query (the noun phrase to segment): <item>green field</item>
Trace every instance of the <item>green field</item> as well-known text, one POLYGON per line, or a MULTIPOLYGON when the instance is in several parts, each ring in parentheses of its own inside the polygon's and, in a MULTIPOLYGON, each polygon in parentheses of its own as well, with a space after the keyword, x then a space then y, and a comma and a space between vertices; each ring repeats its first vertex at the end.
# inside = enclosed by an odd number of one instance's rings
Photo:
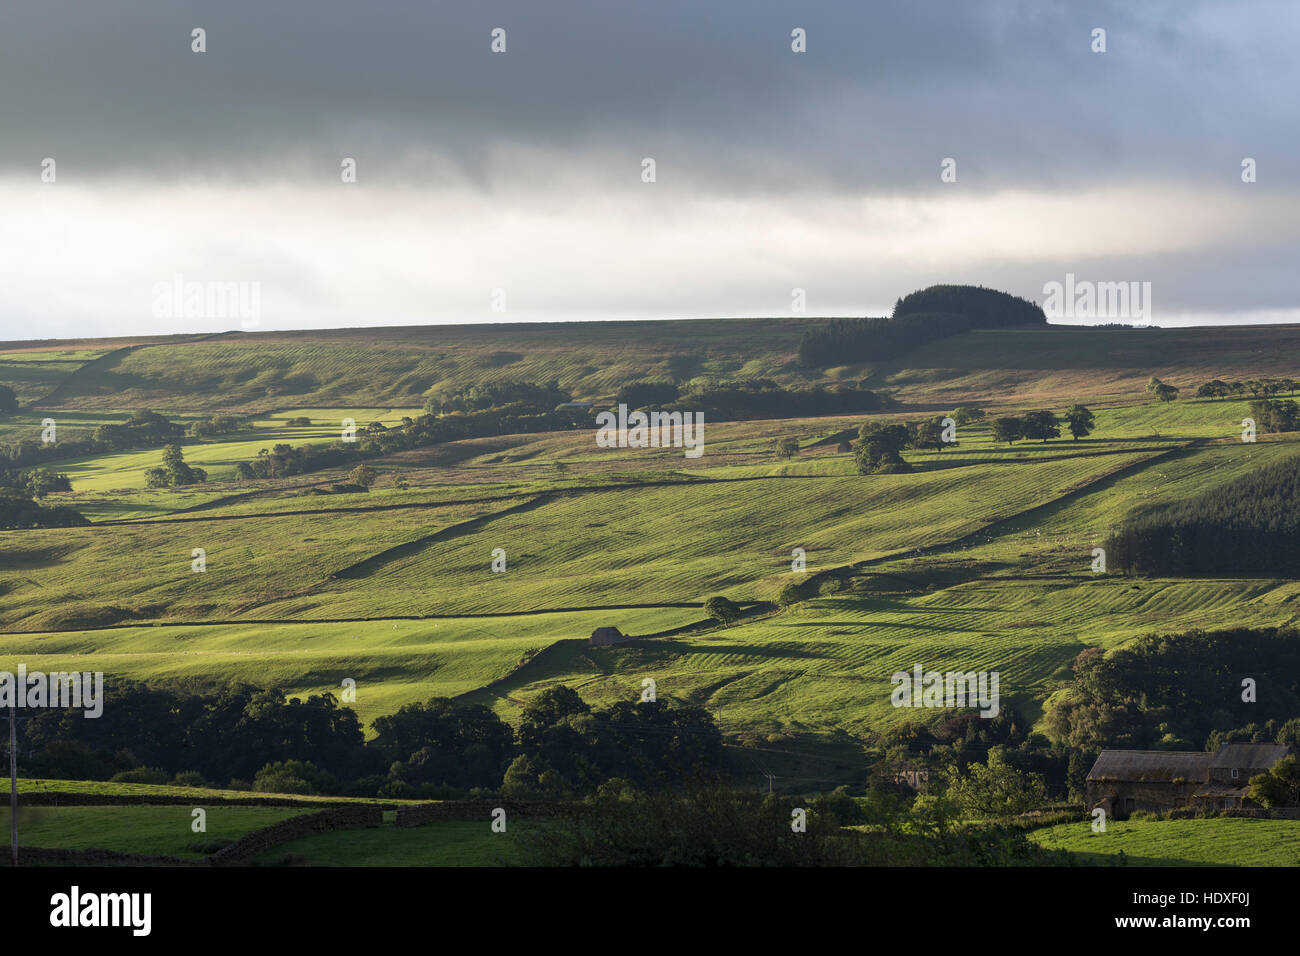
POLYGON ((444 821, 411 828, 399 828, 391 824, 378 828, 330 832, 292 841, 268 851, 250 861, 255 865, 365 866, 441 866, 470 867, 511 865, 519 860, 516 836, 520 824, 514 824, 504 833, 494 833, 487 821, 444 821))
POLYGON ((1045 848, 1066 850, 1076 854, 1080 862, 1096 865, 1162 866, 1300 866, 1300 821, 1221 817, 1201 820, 1111 821, 1105 833, 1092 833, 1090 821, 1063 824, 1030 832, 1029 838, 1045 848))
MULTIPOLYGON (((188 806, 92 806, 28 807, 19 811, 20 846, 71 850, 100 849, 133 854, 162 855, 198 860, 205 856, 204 843, 234 839, 302 812, 298 808, 207 806, 198 801, 188 806), (198 807, 205 810, 205 832, 197 833, 192 830, 195 819, 191 812, 198 807)), ((11 823, 7 806, 0 813, 0 822, 7 834, 11 823)))

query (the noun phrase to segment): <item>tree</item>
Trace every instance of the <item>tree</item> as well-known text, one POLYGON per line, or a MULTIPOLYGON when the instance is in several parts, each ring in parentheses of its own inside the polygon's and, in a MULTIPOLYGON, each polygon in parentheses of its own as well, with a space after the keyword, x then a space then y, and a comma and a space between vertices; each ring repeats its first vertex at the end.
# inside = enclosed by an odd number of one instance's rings
POLYGON ((353 468, 347 475, 349 483, 354 484, 369 489, 378 476, 378 472, 372 467, 366 464, 362 463, 353 468))
POLYGON ((912 442, 916 448, 931 448, 940 454, 944 445, 943 436, 943 417, 936 417, 916 424, 912 442))
POLYGON ((779 458, 785 459, 789 459, 798 455, 800 448, 798 439, 794 437, 785 437, 780 439, 777 445, 777 454, 779 458))
POLYGON ((801 602, 805 599, 801 585, 793 582, 784 586, 779 594, 777 602, 780 607, 788 607, 801 602))
POLYGON ((1249 798, 1264 807, 1283 807, 1300 805, 1300 761, 1294 755, 1280 758, 1267 774, 1262 774, 1250 779, 1249 798))
POLYGON ((958 425, 963 425, 983 420, 986 416, 985 411, 975 406, 958 406, 953 413, 953 418, 958 425))
POLYGON ((1065 410, 1064 416, 1068 429, 1075 440, 1079 440, 1087 436, 1092 432, 1094 425, 1094 415, 1086 406, 1076 403, 1065 410))
POLYGON ((66 474, 53 472, 42 469, 35 469, 27 475, 25 487, 27 492, 35 498, 43 498, 48 494, 52 492, 72 490, 70 479, 66 474))
POLYGON ((989 750, 987 765, 973 764, 964 773, 954 766, 948 767, 949 787, 948 796, 966 812, 988 817, 1003 817, 1016 815, 1041 806, 1047 799, 1046 788, 1040 776, 1020 772, 1007 762, 1004 749, 999 746, 989 750))
POLYGON ((1168 403, 1173 401, 1178 397, 1180 390, 1175 386, 1159 383, 1155 389, 1155 394, 1158 400, 1164 403, 1168 403))
POLYGON ((708 599, 704 604, 704 611, 710 617, 728 626, 741 615, 741 608, 734 602, 724 596, 716 596, 708 599))
POLYGON ((1220 380, 1216 379, 1199 386, 1196 393, 1197 397, 1206 398, 1220 398, 1225 397, 1231 393, 1231 386, 1220 380))
POLYGON ((995 441, 1004 441, 1010 444, 1023 437, 1022 419, 1014 417, 999 417, 994 419, 991 424, 992 435, 995 441))
POLYGON ((149 468, 145 473, 147 487, 154 488, 190 485, 206 481, 207 475, 203 469, 187 465, 184 461, 181 447, 174 443, 167 443, 162 450, 163 467, 149 468))
POLYGON ((1023 437, 1030 439, 1039 439, 1045 443, 1048 439, 1059 437, 1060 431, 1055 414, 1048 410, 1039 410, 1026 414, 1022 419, 1021 429, 1023 437))
POLYGON ((1249 403, 1250 415, 1256 422, 1260 430, 1267 432, 1288 432, 1300 429, 1300 407, 1295 400, 1260 400, 1249 403))
POLYGON ((0 385, 0 413, 10 413, 18 410, 19 404, 16 395, 11 387, 4 385, 0 385))
POLYGON ((292 759, 265 764, 256 774, 253 783, 253 790, 260 792, 313 795, 333 789, 333 781, 330 775, 322 771, 312 762, 292 759))
POLYGON ((909 467, 899 453, 911 443, 911 434, 905 425, 881 425, 874 423, 865 423, 860 430, 860 438, 854 452, 857 469, 860 474, 904 472, 909 467))

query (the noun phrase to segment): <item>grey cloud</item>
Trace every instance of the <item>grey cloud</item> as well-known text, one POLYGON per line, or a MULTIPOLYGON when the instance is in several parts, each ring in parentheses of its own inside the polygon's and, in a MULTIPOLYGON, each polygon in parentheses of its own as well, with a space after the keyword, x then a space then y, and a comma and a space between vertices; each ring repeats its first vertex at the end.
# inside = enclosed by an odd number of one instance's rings
POLYGON ((526 145, 602 176, 654 154, 680 182, 723 191, 761 191, 810 184, 861 192, 933 189, 940 158, 955 156, 963 183, 974 189, 1016 185, 1067 186, 1143 172, 1190 181, 1230 178, 1243 155, 1256 155, 1273 178, 1300 174, 1291 97, 1300 77, 1293 53, 1300 11, 1288 4, 993 2, 661 2, 624 4, 593 0, 458 3, 260 2, 123 2, 101 5, 60 0, 9 2, 0 19, 0 169, 32 171, 45 154, 57 157, 65 178, 94 178, 124 171, 167 178, 209 175, 272 177, 288 161, 322 175, 336 171, 341 154, 364 159, 371 174, 404 175, 403 155, 446 152, 470 175, 485 176, 485 158, 500 144, 526 145), (507 28, 509 51, 500 57, 488 53, 489 29, 507 28), (791 54, 789 32, 794 25, 808 29, 809 53, 791 54), (193 25, 207 29, 209 53, 191 54, 188 36, 193 25), (1092 26, 1108 29, 1109 53, 1087 51, 1092 26))

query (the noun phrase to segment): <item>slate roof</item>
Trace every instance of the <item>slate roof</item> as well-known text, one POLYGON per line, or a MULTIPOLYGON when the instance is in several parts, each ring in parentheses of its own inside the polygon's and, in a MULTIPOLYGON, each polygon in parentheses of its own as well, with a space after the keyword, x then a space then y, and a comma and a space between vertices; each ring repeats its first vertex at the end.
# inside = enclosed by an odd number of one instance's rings
POLYGON ((1237 768, 1267 770, 1272 768, 1275 763, 1290 752, 1290 747, 1282 744, 1266 744, 1232 743, 1223 746, 1214 756, 1213 768, 1237 768))
POLYGON ((1216 754, 1202 752, 1103 750, 1087 776, 1087 780, 1110 780, 1166 782, 1181 778, 1190 781, 1207 781, 1216 754))

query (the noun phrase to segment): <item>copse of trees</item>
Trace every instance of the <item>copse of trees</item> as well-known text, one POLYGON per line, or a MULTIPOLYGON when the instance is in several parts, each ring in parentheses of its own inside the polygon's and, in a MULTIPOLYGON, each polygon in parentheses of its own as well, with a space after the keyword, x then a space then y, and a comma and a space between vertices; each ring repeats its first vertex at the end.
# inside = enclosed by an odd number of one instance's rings
POLYGON ((163 466, 145 470, 146 487, 159 488, 191 485, 206 481, 207 475, 204 469, 190 466, 184 462, 181 446, 174 444, 164 445, 162 456, 163 466))
POLYGON ((1178 634, 1150 635, 1106 654, 1096 647, 1082 652, 1073 663, 1075 678, 1065 693, 1052 697, 1043 718, 1049 734, 1069 746, 1082 748, 1175 749, 1206 749, 1215 731, 1229 730, 1251 721, 1275 720, 1282 726, 1300 716, 1300 635, 1292 628, 1240 629, 1205 632, 1198 630, 1178 634), (1253 702, 1242 701, 1243 678, 1253 678, 1257 692, 1253 702))
POLYGON ((1021 420, 1021 435, 1027 439, 1037 439, 1045 443, 1047 440, 1059 437, 1060 431, 1055 413, 1049 410, 1039 410, 1026 413, 1021 420))
POLYGON ((7 489, 0 489, 0 528, 11 529, 82 526, 91 524, 81 513, 68 506, 45 507, 22 494, 6 493, 7 489))
POLYGON ((250 427, 249 419, 245 416, 225 415, 213 415, 191 422, 186 428, 185 433, 187 437, 202 438, 228 434, 246 429, 250 427))
POLYGON ((858 441, 854 448, 855 465, 859 474, 881 474, 902 473, 910 470, 910 465, 901 457, 901 452, 912 443, 912 434, 907 426, 899 424, 886 425, 868 422, 861 427, 858 441))
POLYGON ((1168 403, 1176 400, 1181 390, 1176 387, 1163 382, 1155 376, 1151 376, 1145 388, 1148 393, 1152 395, 1159 401, 1163 403, 1168 403))
POLYGON ((1060 428, 1063 423, 1077 441, 1091 433, 1095 423, 1095 416, 1087 407, 1076 403, 1070 406, 1060 419, 1052 410, 1035 410, 1020 416, 998 416, 989 423, 994 441, 1012 443, 1020 439, 1035 439, 1045 442, 1060 436, 1060 428))
POLYGON ((158 412, 144 410, 135 412, 126 422, 119 424, 107 424, 97 427, 93 433, 93 439, 115 449, 146 448, 168 443, 184 436, 184 426, 170 421, 158 412))
POLYGON ((351 446, 347 443, 339 442, 332 445, 318 445, 307 443, 295 447, 287 443, 277 443, 269 449, 261 449, 256 459, 237 463, 235 467, 237 476, 242 479, 265 478, 277 478, 306 473, 328 467, 351 462, 364 452, 360 446, 351 446))
POLYGON ((1262 400, 1249 403, 1249 416, 1255 421, 1258 429, 1265 432, 1276 433, 1300 430, 1300 407, 1295 400, 1262 400))
POLYGON ((658 407, 676 401, 680 395, 680 388, 675 382, 667 380, 640 380, 623 384, 616 393, 615 404, 624 403, 631 409, 638 409, 646 407, 658 407))
POLYGON ((558 405, 572 400, 571 394, 560 387, 557 380, 542 384, 523 381, 512 380, 472 384, 451 389, 433 388, 426 394, 424 406, 426 414, 437 416, 455 413, 465 413, 517 405, 548 411, 558 405))
POLYGON ((798 364, 808 367, 820 367, 894 359, 929 342, 975 329, 1046 323, 1046 314, 1034 303, 996 290, 964 285, 937 285, 908 294, 896 303, 892 317, 835 320, 803 333, 798 350, 798 364))
POLYGON ((0 492, 37 498, 43 498, 50 493, 72 491, 70 477, 64 473, 58 473, 44 469, 36 469, 28 471, 13 469, 0 469, 0 492))
POLYGON ((404 705, 395 714, 377 718, 372 725, 376 735, 368 745, 378 756, 391 778, 409 785, 452 785, 464 788, 498 788, 515 750, 514 735, 510 727, 483 705, 458 704, 446 698, 435 698, 425 703, 404 705))
POLYGON ((85 457, 122 450, 156 447, 173 442, 183 437, 185 430, 181 425, 168 421, 163 415, 150 411, 138 411, 123 423, 101 425, 94 430, 90 437, 67 438, 67 430, 60 429, 59 434, 66 436, 49 443, 32 438, 20 440, 0 449, 0 465, 14 468, 35 465, 61 458, 85 457))
POLYGON ((663 786, 721 769, 723 758, 721 736, 711 714, 703 708, 669 699, 636 702, 620 701, 604 709, 592 708, 570 689, 559 685, 534 696, 520 716, 518 755, 506 773, 502 792, 513 797, 567 798, 592 793, 610 780, 622 780, 638 786, 663 786))
POLYGON ((518 796, 568 798, 590 794, 614 778, 645 786, 662 786, 722 768, 722 740, 710 714, 702 708, 667 699, 594 708, 563 685, 536 695, 524 710, 518 735, 488 707, 440 698, 406 706, 373 722, 374 738, 366 742, 356 713, 329 694, 286 698, 283 690, 235 686, 207 695, 115 680, 109 705, 98 720, 85 720, 78 711, 46 708, 22 725, 23 772, 53 778, 163 782, 182 777, 268 791, 410 798, 456 796, 482 788, 518 796))
POLYGON ((1206 398, 1225 398, 1231 396, 1241 396, 1247 393, 1256 398, 1270 398, 1281 393, 1295 393, 1300 386, 1300 382, 1290 378, 1261 378, 1244 381, 1225 382, 1219 379, 1214 379, 1199 386, 1196 392, 1197 397, 1206 398))
POLYGON ((1300 456, 1268 466, 1188 499, 1132 513, 1105 543, 1108 562, 1116 571, 1157 575, 1167 575, 1263 572, 1272 575, 1300 576, 1300 518, 1296 506, 1300 498, 1300 456))
POLYGON ((1041 307, 1030 301, 1001 291, 979 286, 943 284, 931 286, 908 294, 896 302, 892 318, 897 319, 917 314, 940 313, 955 313, 970 319, 976 328, 993 328, 1023 325, 1047 324, 1047 317, 1041 307))
POLYGON ((830 386, 821 385, 804 388, 785 388, 771 379, 758 379, 698 383, 680 394, 676 401, 662 406, 663 410, 703 413, 706 421, 738 421, 769 418, 783 418, 881 411, 896 404, 888 397, 854 383, 847 383, 830 386))

